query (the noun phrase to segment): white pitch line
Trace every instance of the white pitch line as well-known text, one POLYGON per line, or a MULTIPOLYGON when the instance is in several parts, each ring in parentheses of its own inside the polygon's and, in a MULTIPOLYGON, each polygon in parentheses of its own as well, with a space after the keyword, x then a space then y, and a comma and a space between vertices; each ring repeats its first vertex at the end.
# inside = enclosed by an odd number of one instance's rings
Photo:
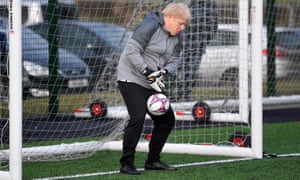
POLYGON ((101 172, 93 173, 81 174, 66 176, 62 176, 50 177, 42 178, 32 179, 35 180, 61 180, 65 179, 78 178, 87 177, 98 176, 109 175, 113 174, 117 174, 120 172, 118 171, 111 171, 107 172, 101 172))
MULTIPOLYGON (((60 180, 76 178, 88 177, 97 176, 102 176, 107 175, 118 174, 121 172, 118 170, 114 170, 116 171, 101 172, 93 173, 81 174, 66 176, 61 176, 51 177, 32 179, 35 180, 60 180)), ((190 163, 174 165, 172 166, 179 168, 195 166, 207 165, 216 164, 221 164, 225 163, 236 162, 252 160, 260 160, 256 158, 239 158, 237 159, 219 160, 214 161, 198 162, 194 163, 190 163)), ((300 153, 294 153, 290 154, 280 154, 273 158, 280 157, 295 157, 300 156, 300 153)), ((141 172, 145 170, 142 168, 136 169, 141 172)))
POLYGON ((295 157, 300 156, 300 153, 293 153, 291 154, 280 154, 276 156, 278 157, 295 157))

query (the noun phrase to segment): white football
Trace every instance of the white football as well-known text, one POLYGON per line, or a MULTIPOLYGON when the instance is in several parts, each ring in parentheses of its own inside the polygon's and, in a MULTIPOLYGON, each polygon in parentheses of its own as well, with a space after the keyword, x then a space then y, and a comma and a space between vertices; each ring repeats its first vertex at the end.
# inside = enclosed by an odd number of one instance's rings
POLYGON ((149 113, 151 113, 153 115, 161 115, 165 114, 168 110, 170 105, 169 102, 168 98, 163 94, 161 93, 155 93, 148 98, 147 102, 147 106, 149 113))

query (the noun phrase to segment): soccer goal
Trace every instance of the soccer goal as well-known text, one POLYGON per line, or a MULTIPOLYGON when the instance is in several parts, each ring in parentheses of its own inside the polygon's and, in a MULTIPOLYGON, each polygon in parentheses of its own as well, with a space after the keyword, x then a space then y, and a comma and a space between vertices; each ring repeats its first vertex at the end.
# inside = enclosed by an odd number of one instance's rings
MULTIPOLYGON (((102 150, 121 151, 123 130, 129 118, 127 111, 116 84, 116 68, 119 57, 135 27, 149 12, 162 10, 167 3, 174 2, 167 0, 119 0, 115 1, 103 0, 78 0, 74 1, 52 0, 18 0, 12 0, 0 7, 0 31, 7 40, 1 40, 0 131, 0 179, 22 179, 22 161, 59 161, 89 157, 102 150), (20 10, 32 3, 30 12, 20 10)), ((165 79, 166 85, 165 91, 175 112, 176 121, 175 126, 162 152, 169 153, 239 157, 262 158, 262 141, 263 107, 272 108, 299 104, 299 87, 294 86, 300 83, 298 76, 299 68, 294 65, 277 64, 277 60, 295 60, 295 58, 282 59, 284 54, 276 54, 275 68, 267 60, 276 49, 266 49, 266 38, 269 44, 275 44, 266 33, 263 10, 263 2, 259 0, 230 0, 220 1, 198 0, 181 0, 192 8, 193 19, 184 32, 184 46, 176 74, 165 79), (267 87, 267 94, 263 94, 267 87)), ((143 132, 136 151, 147 152, 153 125, 150 118, 146 115, 143 132)), ((280 26, 296 27, 299 21, 288 21, 286 19, 296 19, 288 16, 282 18, 280 26), (290 25, 282 24, 287 21, 290 25)))

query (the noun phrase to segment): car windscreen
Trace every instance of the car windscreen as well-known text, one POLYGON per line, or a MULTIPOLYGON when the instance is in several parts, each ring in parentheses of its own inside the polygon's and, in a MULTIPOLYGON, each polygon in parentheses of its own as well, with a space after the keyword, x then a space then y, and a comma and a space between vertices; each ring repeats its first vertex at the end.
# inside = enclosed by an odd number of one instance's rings
POLYGON ((117 26, 110 24, 104 24, 101 26, 96 26, 91 29, 94 32, 99 36, 103 37, 107 44, 109 44, 113 47, 120 48, 120 50, 123 50, 124 47, 127 42, 132 35, 132 32, 125 29, 125 28, 118 26, 117 26))
POLYGON ((286 31, 284 32, 277 32, 276 35, 276 45, 279 46, 286 48, 296 49, 300 49, 300 37, 296 32, 292 31, 286 31))
POLYGON ((209 42, 208 46, 225 46, 234 45, 238 45, 238 32, 233 31, 219 30, 218 30, 214 36, 214 38, 209 42))
MULTIPOLYGON (((59 3, 57 4, 59 19, 79 19, 80 14, 78 8, 76 4, 59 3)), ((46 5, 42 5, 42 13, 45 20, 49 19, 48 18, 48 5, 44 4, 46 5)))
POLYGON ((95 34, 85 29, 78 26, 66 25, 64 27, 60 26, 60 46, 65 47, 74 47, 87 48, 104 47, 105 45, 95 34))

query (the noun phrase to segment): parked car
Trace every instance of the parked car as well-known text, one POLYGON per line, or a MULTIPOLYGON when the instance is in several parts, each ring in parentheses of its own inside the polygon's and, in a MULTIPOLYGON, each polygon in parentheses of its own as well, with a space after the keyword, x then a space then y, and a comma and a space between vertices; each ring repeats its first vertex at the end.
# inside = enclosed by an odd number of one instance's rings
MULTIPOLYGON (((202 57, 198 72, 198 77, 203 78, 208 81, 217 82, 221 80, 236 80, 238 75, 239 51, 238 43, 239 39, 238 37, 239 35, 238 31, 239 29, 237 24, 218 24, 218 30, 212 41, 208 45, 202 57)), ((300 66, 300 37, 295 33, 300 28, 292 28, 276 27, 276 43, 275 41, 276 49, 276 58, 275 62, 276 68, 276 78, 284 78, 288 76, 295 75, 299 76, 300 66)), ((266 79, 267 69, 267 34, 266 27, 263 27, 263 44, 262 42, 263 50, 262 54, 263 56, 263 78, 266 79)), ((251 35, 249 32, 248 60, 250 63, 250 45, 251 35)), ((249 63, 249 69, 251 66, 249 63)))
MULTIPOLYGON (((279 74, 281 69, 282 73, 277 75, 280 77, 296 77, 300 78, 300 35, 296 33, 300 32, 300 28, 279 27, 277 28, 276 29, 276 39, 275 43, 276 47, 275 53, 276 59, 276 64, 281 63, 281 65, 277 65, 282 68, 279 70, 279 74)), ((266 47, 267 46, 266 42, 266 31, 265 33, 263 47, 264 47, 263 52, 265 62, 267 62, 266 57, 267 59, 268 53, 266 47)))
MULTIPOLYGON (((24 94, 27 95, 28 94, 34 96, 46 96, 50 93, 48 92, 49 72, 49 50, 48 42, 37 34, 32 31, 24 26, 22 26, 22 50, 23 72, 23 82, 24 94)), ((59 48, 58 53, 59 61, 58 65, 59 65, 57 72, 58 72, 58 80, 57 84, 61 90, 87 87, 89 83, 90 71, 87 65, 80 58, 64 49, 59 48)), ((6 32, 7 30, 8 23, 7 19, 2 18, 0 24, 0 32, 6 32)), ((5 66, 6 68, 5 72, 9 73, 7 69, 8 63, 7 61, 5 66)), ((8 45, 7 41, 7 51, 12 50, 8 45)), ((8 84, 8 78, 7 79, 4 84, 8 84)))
MULTIPOLYGON (((30 25, 43 22, 43 21, 47 20, 48 14, 47 16, 48 10, 48 0, 21 0, 22 23, 26 25, 30 25)), ((58 0, 57 4, 58 14, 59 14, 58 18, 61 19, 79 19, 80 13, 75 0, 58 0)), ((8 4, 9 0, 1 0, 0 3, 0 16, 8 17, 8 4)))
MULTIPOLYGON (((66 49, 71 52, 77 55, 87 63, 91 70, 92 75, 91 84, 96 85, 97 82, 102 75, 103 70, 113 54, 120 52, 124 47, 132 32, 127 30, 123 27, 118 25, 108 23, 94 22, 90 22, 74 20, 59 20, 58 30, 59 38, 59 47, 66 49)), ((29 27, 47 40, 49 32, 49 27, 47 22, 42 23, 30 26, 29 27)))

